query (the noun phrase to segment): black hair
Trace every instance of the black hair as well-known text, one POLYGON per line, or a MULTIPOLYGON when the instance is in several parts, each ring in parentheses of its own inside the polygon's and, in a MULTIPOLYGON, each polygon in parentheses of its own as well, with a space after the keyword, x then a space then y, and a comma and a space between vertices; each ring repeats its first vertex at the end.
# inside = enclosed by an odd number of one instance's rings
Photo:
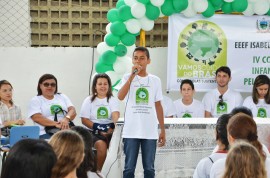
POLYGON ((219 67, 216 71, 216 77, 219 72, 223 72, 229 75, 230 78, 231 76, 231 71, 229 67, 225 66, 223 66, 219 67))
POLYGON ((225 149, 223 150, 229 150, 229 143, 227 137, 227 125, 232 115, 228 114, 224 114, 220 116, 217 121, 216 126, 216 140, 219 140, 223 145, 224 143, 225 149))
POLYGON ((180 89, 182 89, 182 86, 185 84, 189 84, 192 88, 192 90, 194 90, 194 86, 193 82, 189 79, 186 79, 182 80, 180 85, 180 89))
POLYGON ((235 107, 230 113, 232 115, 238 114, 239 113, 243 113, 248 115, 252 117, 253 117, 252 111, 248 108, 244 106, 237 106, 239 107, 235 107))
POLYGON ((92 93, 91 101, 93 102, 97 96, 97 91, 96 89, 97 81, 99 78, 103 78, 107 79, 109 87, 108 88, 107 97, 107 101, 109 101, 110 97, 113 96, 112 91, 112 85, 110 77, 105 73, 99 73, 95 75, 93 81, 91 89, 92 93))
POLYGON ((134 56, 134 52, 139 51, 143 51, 149 60, 150 58, 150 54, 148 49, 144 47, 143 47, 139 46, 141 47, 136 47, 133 53, 134 56))
POLYGON ((17 142, 10 150, 3 165, 1 176, 1 178, 51 178, 52 169, 55 164, 57 160, 56 154, 54 152, 51 146, 47 142, 43 140, 33 139, 24 139, 17 142))
POLYGON ((75 126, 70 129, 76 132, 80 135, 82 136, 84 143, 84 157, 83 161, 77 169, 77 177, 80 178, 88 178, 87 175, 87 173, 88 171, 95 172, 97 171, 96 157, 95 156, 92 149, 93 145, 93 141, 92 136, 89 130, 81 126, 75 126))
POLYGON ((51 74, 46 74, 42 75, 39 79, 37 87, 37 89, 38 95, 37 93, 38 96, 43 94, 42 93, 40 86, 45 80, 51 79, 55 80, 56 84, 56 89, 54 93, 56 93, 54 94, 58 93, 58 84, 57 80, 55 76, 51 74))

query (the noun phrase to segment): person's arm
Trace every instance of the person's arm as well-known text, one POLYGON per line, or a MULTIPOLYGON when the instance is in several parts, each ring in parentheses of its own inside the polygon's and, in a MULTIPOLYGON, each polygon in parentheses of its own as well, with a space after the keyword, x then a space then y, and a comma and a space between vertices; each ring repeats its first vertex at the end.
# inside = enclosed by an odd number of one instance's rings
POLYGON ((211 113, 212 112, 205 111, 205 118, 212 118, 213 117, 211 113))
POLYGON ((9 121, 5 121, 3 122, 3 126, 6 127, 13 125, 24 125, 25 123, 26 122, 22 119, 18 119, 18 120, 9 121))
POLYGON ((89 129, 93 129, 93 125, 94 123, 87 118, 81 117, 82 124, 89 128, 89 129))
POLYGON ((56 127, 60 128, 59 123, 51 120, 45 117, 40 113, 37 113, 31 116, 31 117, 33 121, 43 126, 56 126, 56 127))
POLYGON ((158 120, 161 131, 159 135, 158 144, 160 147, 164 146, 166 141, 165 134, 164 119, 163 109, 160 101, 156 101, 158 102, 155 102, 155 106, 158 120))
POLYGON ((68 111, 65 117, 59 121, 59 122, 61 126, 62 131, 64 129, 68 129, 69 127, 69 122, 73 120, 76 116, 76 111, 74 106, 70 106, 69 108, 68 106, 68 111))
POLYGON ((123 100, 126 96, 130 88, 131 83, 135 76, 135 74, 131 74, 128 79, 119 91, 118 94, 118 98, 119 100, 123 100))
POLYGON ((120 112, 119 111, 115 111, 113 112, 112 113, 112 119, 114 123, 115 125, 118 120, 120 116, 120 112))

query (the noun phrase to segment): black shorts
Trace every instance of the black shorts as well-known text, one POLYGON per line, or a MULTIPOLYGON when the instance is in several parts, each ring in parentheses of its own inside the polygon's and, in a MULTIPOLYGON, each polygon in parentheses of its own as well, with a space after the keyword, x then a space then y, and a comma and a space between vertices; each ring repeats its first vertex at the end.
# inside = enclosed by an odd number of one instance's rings
POLYGON ((102 135, 94 133, 93 131, 89 130, 92 135, 93 143, 93 147, 97 141, 101 140, 105 142, 106 142, 107 146, 108 148, 111 140, 112 134, 111 134, 106 137, 102 135))

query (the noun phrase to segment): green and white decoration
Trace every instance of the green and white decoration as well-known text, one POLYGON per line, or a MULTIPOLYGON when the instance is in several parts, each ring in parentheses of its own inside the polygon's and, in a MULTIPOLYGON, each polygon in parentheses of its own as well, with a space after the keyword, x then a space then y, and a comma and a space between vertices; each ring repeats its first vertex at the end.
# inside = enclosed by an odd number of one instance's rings
POLYGON ((260 15, 270 15, 270 0, 118 0, 116 7, 110 10, 107 14, 107 18, 109 22, 106 28, 107 33, 103 42, 97 45, 97 51, 99 54, 99 60, 95 65, 96 73, 107 73, 111 78, 113 86, 117 85, 124 73, 129 72, 132 65, 132 61, 131 59, 132 53, 135 47, 136 37, 140 34, 140 30, 149 31, 153 29, 155 20, 160 17, 169 16, 175 13, 181 13, 187 17, 193 17, 199 13, 204 17, 208 18, 214 15, 216 10, 220 10, 226 14, 237 12, 244 14, 246 16, 251 16, 255 14, 260 15))

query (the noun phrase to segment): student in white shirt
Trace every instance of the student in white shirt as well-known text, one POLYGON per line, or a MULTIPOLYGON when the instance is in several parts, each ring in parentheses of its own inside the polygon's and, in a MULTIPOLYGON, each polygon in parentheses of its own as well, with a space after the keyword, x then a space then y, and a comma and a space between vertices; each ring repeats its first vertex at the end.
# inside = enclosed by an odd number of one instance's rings
POLYGON ((244 101, 243 106, 245 106, 251 110, 255 118, 256 117, 265 118, 269 118, 270 116, 270 91, 269 93, 270 80, 268 76, 266 75, 258 75, 255 79, 252 92, 252 96, 248 96, 244 101))
POLYGON ((173 102, 176 110, 176 117, 179 118, 203 118, 204 116, 204 108, 203 103, 193 98, 195 91, 194 85, 192 81, 188 79, 184 79, 186 80, 182 80, 180 87, 180 93, 182 96, 183 97, 173 102))
MULTIPOLYGON (((266 153, 263 150, 262 144, 258 141, 257 128, 256 122, 253 119, 253 118, 243 113, 239 113, 231 117, 227 126, 228 138, 229 144, 232 145, 238 140, 241 139, 241 140, 245 140, 254 146, 257 150, 264 161, 265 163, 265 168, 267 172, 267 177, 270 178, 270 160, 266 157, 266 153)), ((224 174, 226 158, 218 160, 214 163, 211 169, 210 174, 210 178, 221 178, 224 174)))
POLYGON ((218 160, 222 158, 225 158, 229 148, 229 143, 227 137, 227 127, 226 129, 229 120, 231 117, 231 115, 229 114, 222 114, 218 119, 216 125, 216 130, 215 130, 217 146, 217 150, 209 156, 202 159, 197 165, 193 175, 193 178, 209 178, 210 176, 210 171, 213 164, 218 160))
POLYGON ((167 118, 172 118, 176 115, 176 111, 174 105, 174 104, 171 98, 167 97, 168 96, 163 95, 163 100, 161 102, 164 112, 164 117, 167 118))
POLYGON ((226 113, 230 113, 232 109, 238 106, 242 106, 243 100, 241 94, 229 88, 229 83, 231 79, 231 72, 230 68, 226 66, 222 66, 216 70, 216 77, 215 77, 217 84, 217 88, 212 90, 205 94, 205 95, 202 102, 203 102, 205 110, 205 117, 212 117, 217 118, 221 115, 226 113))

